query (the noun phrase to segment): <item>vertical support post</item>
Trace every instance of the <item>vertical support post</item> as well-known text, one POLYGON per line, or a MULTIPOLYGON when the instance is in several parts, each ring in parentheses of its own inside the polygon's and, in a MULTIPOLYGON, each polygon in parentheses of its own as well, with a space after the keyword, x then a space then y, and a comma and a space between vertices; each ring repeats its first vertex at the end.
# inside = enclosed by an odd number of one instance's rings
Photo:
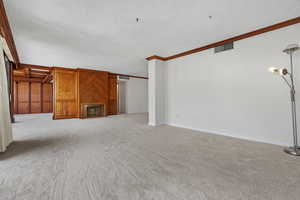
POLYGON ((165 80, 165 73, 166 63, 163 61, 155 59, 153 59, 148 61, 148 78, 149 76, 148 83, 148 103, 149 121, 149 125, 155 126, 157 125, 164 124, 165 122, 165 80))

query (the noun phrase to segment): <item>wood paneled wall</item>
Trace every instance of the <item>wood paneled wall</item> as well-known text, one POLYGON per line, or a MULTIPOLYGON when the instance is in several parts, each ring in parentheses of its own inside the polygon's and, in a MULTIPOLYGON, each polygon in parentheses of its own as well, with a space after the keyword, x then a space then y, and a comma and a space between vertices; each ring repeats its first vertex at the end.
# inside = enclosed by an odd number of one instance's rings
POLYGON ((59 119, 74 118, 78 117, 78 73, 77 71, 72 69, 54 68, 54 114, 53 119, 59 119))
POLYGON ((30 101, 30 97, 29 99, 30 93, 30 82, 15 82, 15 98, 16 106, 15 113, 18 114, 26 114, 31 113, 30 110, 30 105, 29 107, 30 101))
POLYGON ((117 75, 111 74, 107 72, 95 70, 82 69, 78 69, 54 68, 54 98, 55 100, 54 119, 58 119, 75 118, 82 117, 81 108, 82 104, 104 104, 106 112, 105 115, 110 115, 117 114, 117 75))
POLYGON ((99 103, 107 104, 108 98, 108 89, 107 85, 108 77, 108 72, 92 70, 80 69, 78 70, 79 76, 79 94, 80 104, 99 103))
MULTIPOLYGON (((74 69, 57 67, 53 67, 51 70, 51 76, 53 76, 53 83, 44 83, 44 78, 34 79, 35 77, 30 77, 30 78, 15 76, 14 89, 14 109, 16 114, 45 113, 54 112, 53 119, 57 119, 78 118, 82 117, 81 108, 82 104, 105 104, 105 115, 114 115, 118 114, 118 109, 117 74, 115 74, 103 71, 84 69, 74 69)), ((46 69, 48 68, 42 67, 40 69, 46 69)), ((21 70, 26 67, 25 65, 21 70)))
POLYGON ((17 114, 21 114, 44 113, 51 113, 53 109, 53 88, 52 83, 31 82, 27 81, 14 81, 14 113, 17 114))
POLYGON ((41 83, 34 82, 32 83, 31 84, 30 101, 31 103, 30 107, 31 109, 31 113, 41 113, 42 111, 42 93, 42 87, 41 83))
POLYGON ((111 74, 109 74, 108 81, 108 114, 110 115, 114 115, 118 114, 118 106, 117 83, 117 75, 111 74))
MULTIPOLYGON (((79 89, 79 109, 81 112, 81 105, 84 104, 104 104, 106 112, 105 115, 107 115, 108 93, 108 72, 101 71, 95 70, 82 69, 78 69, 79 89)), ((82 114, 80 111, 79 115, 82 116, 82 114)))
POLYGON ((52 113, 53 111, 53 84, 51 83, 45 83, 41 85, 43 86, 42 89, 42 107, 43 113, 52 113))

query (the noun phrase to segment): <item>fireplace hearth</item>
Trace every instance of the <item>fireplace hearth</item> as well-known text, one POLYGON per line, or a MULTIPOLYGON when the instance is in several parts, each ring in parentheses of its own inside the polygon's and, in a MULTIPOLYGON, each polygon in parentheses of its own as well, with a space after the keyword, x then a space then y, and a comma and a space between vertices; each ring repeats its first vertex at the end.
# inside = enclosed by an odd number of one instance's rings
POLYGON ((81 107, 81 118, 87 118, 100 117, 104 117, 106 112, 105 111, 105 105, 103 104, 82 104, 81 107))

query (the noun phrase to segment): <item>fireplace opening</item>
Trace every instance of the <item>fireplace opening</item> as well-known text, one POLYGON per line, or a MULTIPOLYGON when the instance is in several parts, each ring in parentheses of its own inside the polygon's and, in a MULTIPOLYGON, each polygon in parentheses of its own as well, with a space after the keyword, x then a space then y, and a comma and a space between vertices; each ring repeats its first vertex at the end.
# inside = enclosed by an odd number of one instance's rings
POLYGON ((82 118, 100 117, 106 116, 105 115, 105 105, 103 104, 83 104, 82 107, 82 118))

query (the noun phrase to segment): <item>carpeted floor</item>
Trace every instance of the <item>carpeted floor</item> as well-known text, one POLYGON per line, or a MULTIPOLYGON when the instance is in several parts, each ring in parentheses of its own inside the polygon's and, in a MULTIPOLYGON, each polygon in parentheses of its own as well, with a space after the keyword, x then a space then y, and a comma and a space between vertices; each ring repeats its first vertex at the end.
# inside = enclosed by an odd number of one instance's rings
POLYGON ((145 114, 114 116, 105 118, 82 120, 76 119, 51 121, 51 115, 30 115, 18 116, 14 129, 15 142, 10 147, 6 153, 0 155, 0 200, 134 200, 138 199, 145 200, 295 200, 300 198, 300 158, 289 156, 283 153, 281 147, 208 134, 167 126, 153 127, 147 126, 147 118, 145 114))

